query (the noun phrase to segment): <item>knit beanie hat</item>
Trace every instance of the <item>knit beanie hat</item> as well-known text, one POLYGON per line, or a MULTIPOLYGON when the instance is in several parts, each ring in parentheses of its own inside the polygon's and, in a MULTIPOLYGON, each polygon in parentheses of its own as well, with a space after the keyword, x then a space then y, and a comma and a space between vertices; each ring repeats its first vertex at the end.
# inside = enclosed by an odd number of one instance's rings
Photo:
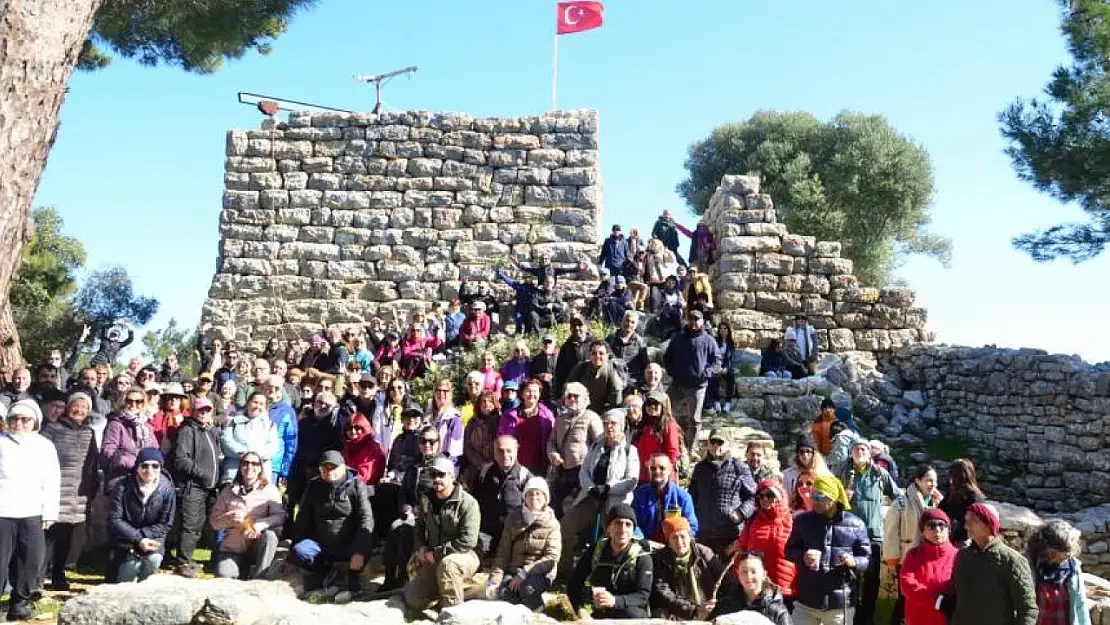
POLYGON ((926 508, 921 515, 919 523, 919 530, 923 530, 927 522, 934 521, 940 521, 946 524, 950 525, 951 523, 950 519, 946 513, 938 508, 932 507, 934 508, 926 508))
POLYGON ((161 465, 164 465, 164 458, 161 452, 155 448, 143 448, 138 452, 134 466, 136 470, 145 462, 157 462, 161 465))
POLYGON ((534 476, 525 483, 524 492, 525 496, 529 491, 536 490, 543 493, 547 502, 550 502, 550 496, 549 487, 546 479, 536 476, 534 476))
POLYGON ((815 441, 811 433, 807 432, 799 435, 796 441, 795 446, 796 449, 805 448, 816 450, 817 446, 815 441))
POLYGON ((974 514, 989 527, 992 536, 1000 534, 1001 530, 1000 520, 997 514, 991 507, 984 503, 974 503, 967 510, 974 514))
POLYGON ((631 505, 623 503, 613 506, 609 511, 609 523, 616 519, 626 519, 631 521, 635 526, 636 522, 636 514, 631 505))
POLYGON ((91 396, 87 393, 83 391, 75 391, 70 394, 66 402, 67 408, 77 401, 80 400, 85 400, 91 409, 93 405, 91 396))
POLYGON ((42 423, 43 418, 40 406, 34 399, 24 399, 12 403, 8 411, 7 417, 10 418, 19 415, 33 418, 36 427, 42 423))
POLYGON ((675 533, 681 531, 691 532, 691 526, 688 520, 684 517, 680 515, 672 515, 664 519, 662 523, 662 528, 664 536, 668 538, 675 533))

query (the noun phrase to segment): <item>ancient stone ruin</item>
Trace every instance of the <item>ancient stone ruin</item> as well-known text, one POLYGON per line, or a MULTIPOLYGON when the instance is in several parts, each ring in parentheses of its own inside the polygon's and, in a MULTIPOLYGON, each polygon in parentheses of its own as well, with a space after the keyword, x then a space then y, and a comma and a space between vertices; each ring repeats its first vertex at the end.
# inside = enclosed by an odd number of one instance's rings
POLYGON ((784 225, 778 223, 771 196, 761 193, 758 177, 726 175, 713 195, 704 217, 718 245, 718 261, 711 269, 717 306, 733 327, 734 334, 743 347, 761 348, 771 338, 780 338, 792 315, 800 311, 809 314, 809 323, 817 329, 820 351, 835 353, 861 352, 882 353, 933 339, 926 327, 927 310, 914 306, 915 292, 905 287, 872 288, 859 286, 851 260, 840 257, 841 244, 788 233, 784 225))
MULTIPOLYGON (((230 131, 227 136, 225 185, 217 269, 202 314, 202 329, 208 334, 259 346, 269 337, 302 338, 319 327, 321 313, 335 324, 361 324, 376 314, 390 319, 435 300, 450 300, 458 294, 461 279, 489 280, 493 266, 510 260, 533 261, 543 253, 557 263, 586 261, 596 256, 602 191, 598 160, 598 115, 592 111, 570 111, 530 117, 475 118, 459 113, 389 112, 379 114, 292 114, 288 122, 272 130, 230 131)), ((593 289, 590 274, 582 274, 583 281, 563 280, 561 286, 578 295, 593 289)))

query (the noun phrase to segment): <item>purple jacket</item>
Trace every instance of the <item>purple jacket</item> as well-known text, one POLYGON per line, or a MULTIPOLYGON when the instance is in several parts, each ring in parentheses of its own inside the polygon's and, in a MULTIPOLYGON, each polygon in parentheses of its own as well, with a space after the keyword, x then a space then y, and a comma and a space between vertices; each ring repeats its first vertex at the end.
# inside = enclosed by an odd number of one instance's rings
POLYGON ((503 382, 514 381, 521 385, 527 380, 531 365, 531 359, 520 360, 515 358, 510 358, 503 366, 501 370, 501 375, 503 382))
POLYGON ((518 451, 518 462, 538 475, 547 471, 547 442, 554 427, 555 417, 549 408, 541 402, 538 406, 538 413, 534 419, 528 419, 520 415, 520 408, 509 410, 503 413, 500 420, 497 435, 512 435, 517 438, 519 444, 518 451))
POLYGON ((452 409, 439 415, 430 415, 433 424, 439 432, 441 441, 441 451, 455 461, 457 468, 460 463, 463 453, 464 427, 460 412, 456 409, 452 409))
POLYGON ((104 431, 100 459, 105 478, 106 492, 111 492, 111 488, 121 479, 132 472, 139 450, 146 448, 158 448, 158 444, 149 424, 130 414, 117 412, 110 415, 104 431))

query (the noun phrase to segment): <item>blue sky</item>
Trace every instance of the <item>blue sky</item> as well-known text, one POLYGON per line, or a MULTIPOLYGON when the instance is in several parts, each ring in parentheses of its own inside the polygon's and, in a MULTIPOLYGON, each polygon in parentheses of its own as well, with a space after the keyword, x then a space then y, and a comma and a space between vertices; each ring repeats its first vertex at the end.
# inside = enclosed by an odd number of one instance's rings
MULTIPOLYGON (((1016 96, 1038 95, 1056 65, 1067 60, 1054 0, 1000 0, 909 2, 858 0, 854 2, 715 0, 681 3, 654 0, 609 0, 603 29, 560 39, 560 108, 598 108, 601 118, 601 160, 606 192, 604 221, 648 227, 662 207, 685 208, 674 192, 688 145, 722 122, 744 120, 757 110, 805 110, 825 119, 844 109, 879 114, 929 150, 936 173, 935 231, 954 239, 953 267, 946 270, 930 259, 912 259, 900 272, 930 312, 930 325, 944 342, 974 345, 1026 346, 1079 354, 1092 361, 1110 360, 1110 335, 1097 323, 1110 298, 1098 288, 1110 268, 1110 254, 1077 267, 1066 262, 1038 265, 1009 246, 1012 235, 1082 216, 1017 180, 1003 151, 995 115, 1016 96)), ((100 73, 74 75, 62 114, 62 124, 35 202, 55 205, 88 250, 90 269, 120 263, 128 268, 139 290, 162 301, 157 327, 173 316, 189 326, 196 323, 216 262, 225 132, 229 127, 256 127, 261 116, 236 101, 237 91, 250 91, 344 108, 370 110, 373 90, 352 80, 355 73, 376 73, 416 64, 420 72, 387 85, 383 99, 390 109, 458 110, 480 115, 533 115, 549 108, 555 2, 546 0, 409 1, 320 0, 318 8, 299 15, 268 56, 249 55, 208 76, 190 75, 172 67, 146 68, 121 59, 100 73)))

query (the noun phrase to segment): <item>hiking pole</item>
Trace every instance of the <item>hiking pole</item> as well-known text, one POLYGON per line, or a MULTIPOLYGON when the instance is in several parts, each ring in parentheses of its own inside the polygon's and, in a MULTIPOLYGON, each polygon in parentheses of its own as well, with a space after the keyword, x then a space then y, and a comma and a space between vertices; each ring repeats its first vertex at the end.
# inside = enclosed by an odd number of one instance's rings
POLYGON ((844 625, 848 624, 848 620, 849 600, 851 596, 850 590, 851 582, 855 576, 853 569, 841 564, 844 569, 842 588, 843 595, 842 608, 842 621, 844 625))
POLYGON ((740 549, 736 549, 727 566, 715 582, 711 595, 710 601, 716 601, 718 592, 725 579, 729 573, 737 563, 741 553, 740 549))

